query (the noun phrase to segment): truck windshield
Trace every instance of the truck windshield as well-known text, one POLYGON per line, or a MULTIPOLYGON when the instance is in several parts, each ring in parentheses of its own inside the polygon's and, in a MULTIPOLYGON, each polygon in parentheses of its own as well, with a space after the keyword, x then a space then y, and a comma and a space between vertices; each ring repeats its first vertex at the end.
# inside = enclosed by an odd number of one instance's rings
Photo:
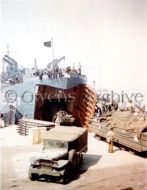
POLYGON ((44 141, 44 148, 65 148, 63 149, 68 148, 68 143, 63 141, 58 141, 46 139, 44 141))

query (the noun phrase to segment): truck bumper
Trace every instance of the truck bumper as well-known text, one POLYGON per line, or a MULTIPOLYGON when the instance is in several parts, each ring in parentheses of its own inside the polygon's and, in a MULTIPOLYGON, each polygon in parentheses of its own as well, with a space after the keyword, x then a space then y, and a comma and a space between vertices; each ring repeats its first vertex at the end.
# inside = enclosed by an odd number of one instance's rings
POLYGON ((62 170, 61 172, 59 171, 54 170, 56 169, 51 168, 47 169, 41 168, 30 168, 29 171, 30 172, 34 174, 38 174, 40 176, 44 176, 44 175, 56 177, 62 177, 62 170))

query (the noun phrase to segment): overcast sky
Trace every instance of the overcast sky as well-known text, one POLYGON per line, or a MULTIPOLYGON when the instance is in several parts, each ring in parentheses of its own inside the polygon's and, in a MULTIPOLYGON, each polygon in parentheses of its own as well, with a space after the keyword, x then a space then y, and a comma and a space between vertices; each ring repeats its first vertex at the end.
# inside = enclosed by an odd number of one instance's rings
POLYGON ((6 52, 6 44, 9 43, 10 51, 10 55, 16 59, 19 64, 24 66, 33 67, 34 63, 34 58, 36 58, 39 67, 45 67, 52 59, 52 53, 51 48, 43 47, 43 42, 54 38, 54 47, 55 57, 59 59, 62 55, 66 57, 66 65, 80 62, 82 65, 83 73, 87 75, 89 83, 92 84, 92 81, 96 80, 96 88, 107 88, 122 91, 142 92, 147 94, 146 90, 147 72, 147 0, 66 0, 30 1, 9 1, 1 0, 1 56, 6 52))

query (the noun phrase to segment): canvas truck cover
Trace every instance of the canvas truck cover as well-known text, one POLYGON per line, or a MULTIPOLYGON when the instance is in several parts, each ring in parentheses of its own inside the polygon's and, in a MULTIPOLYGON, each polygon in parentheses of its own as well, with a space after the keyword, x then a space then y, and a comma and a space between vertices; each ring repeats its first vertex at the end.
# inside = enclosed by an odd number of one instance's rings
POLYGON ((64 126, 66 127, 62 126, 63 127, 59 126, 61 127, 56 127, 47 132, 44 139, 56 140, 60 141, 64 141, 69 142, 73 141, 81 136, 86 133, 87 134, 88 132, 86 128, 76 127, 70 127, 64 126))

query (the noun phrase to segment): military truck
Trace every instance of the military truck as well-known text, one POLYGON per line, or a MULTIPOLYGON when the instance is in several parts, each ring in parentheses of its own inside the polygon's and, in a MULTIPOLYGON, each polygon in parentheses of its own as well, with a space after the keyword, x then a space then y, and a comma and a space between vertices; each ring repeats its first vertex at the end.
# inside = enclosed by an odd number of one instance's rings
POLYGON ((81 166, 83 158, 82 153, 87 151, 87 139, 88 133, 87 129, 79 127, 74 127, 60 126, 54 128, 47 132, 47 133, 44 139, 42 152, 36 157, 32 157, 30 166, 29 171, 29 179, 32 180, 37 180, 41 178, 49 179, 62 182, 64 184, 68 183, 71 179, 73 173, 81 166))

